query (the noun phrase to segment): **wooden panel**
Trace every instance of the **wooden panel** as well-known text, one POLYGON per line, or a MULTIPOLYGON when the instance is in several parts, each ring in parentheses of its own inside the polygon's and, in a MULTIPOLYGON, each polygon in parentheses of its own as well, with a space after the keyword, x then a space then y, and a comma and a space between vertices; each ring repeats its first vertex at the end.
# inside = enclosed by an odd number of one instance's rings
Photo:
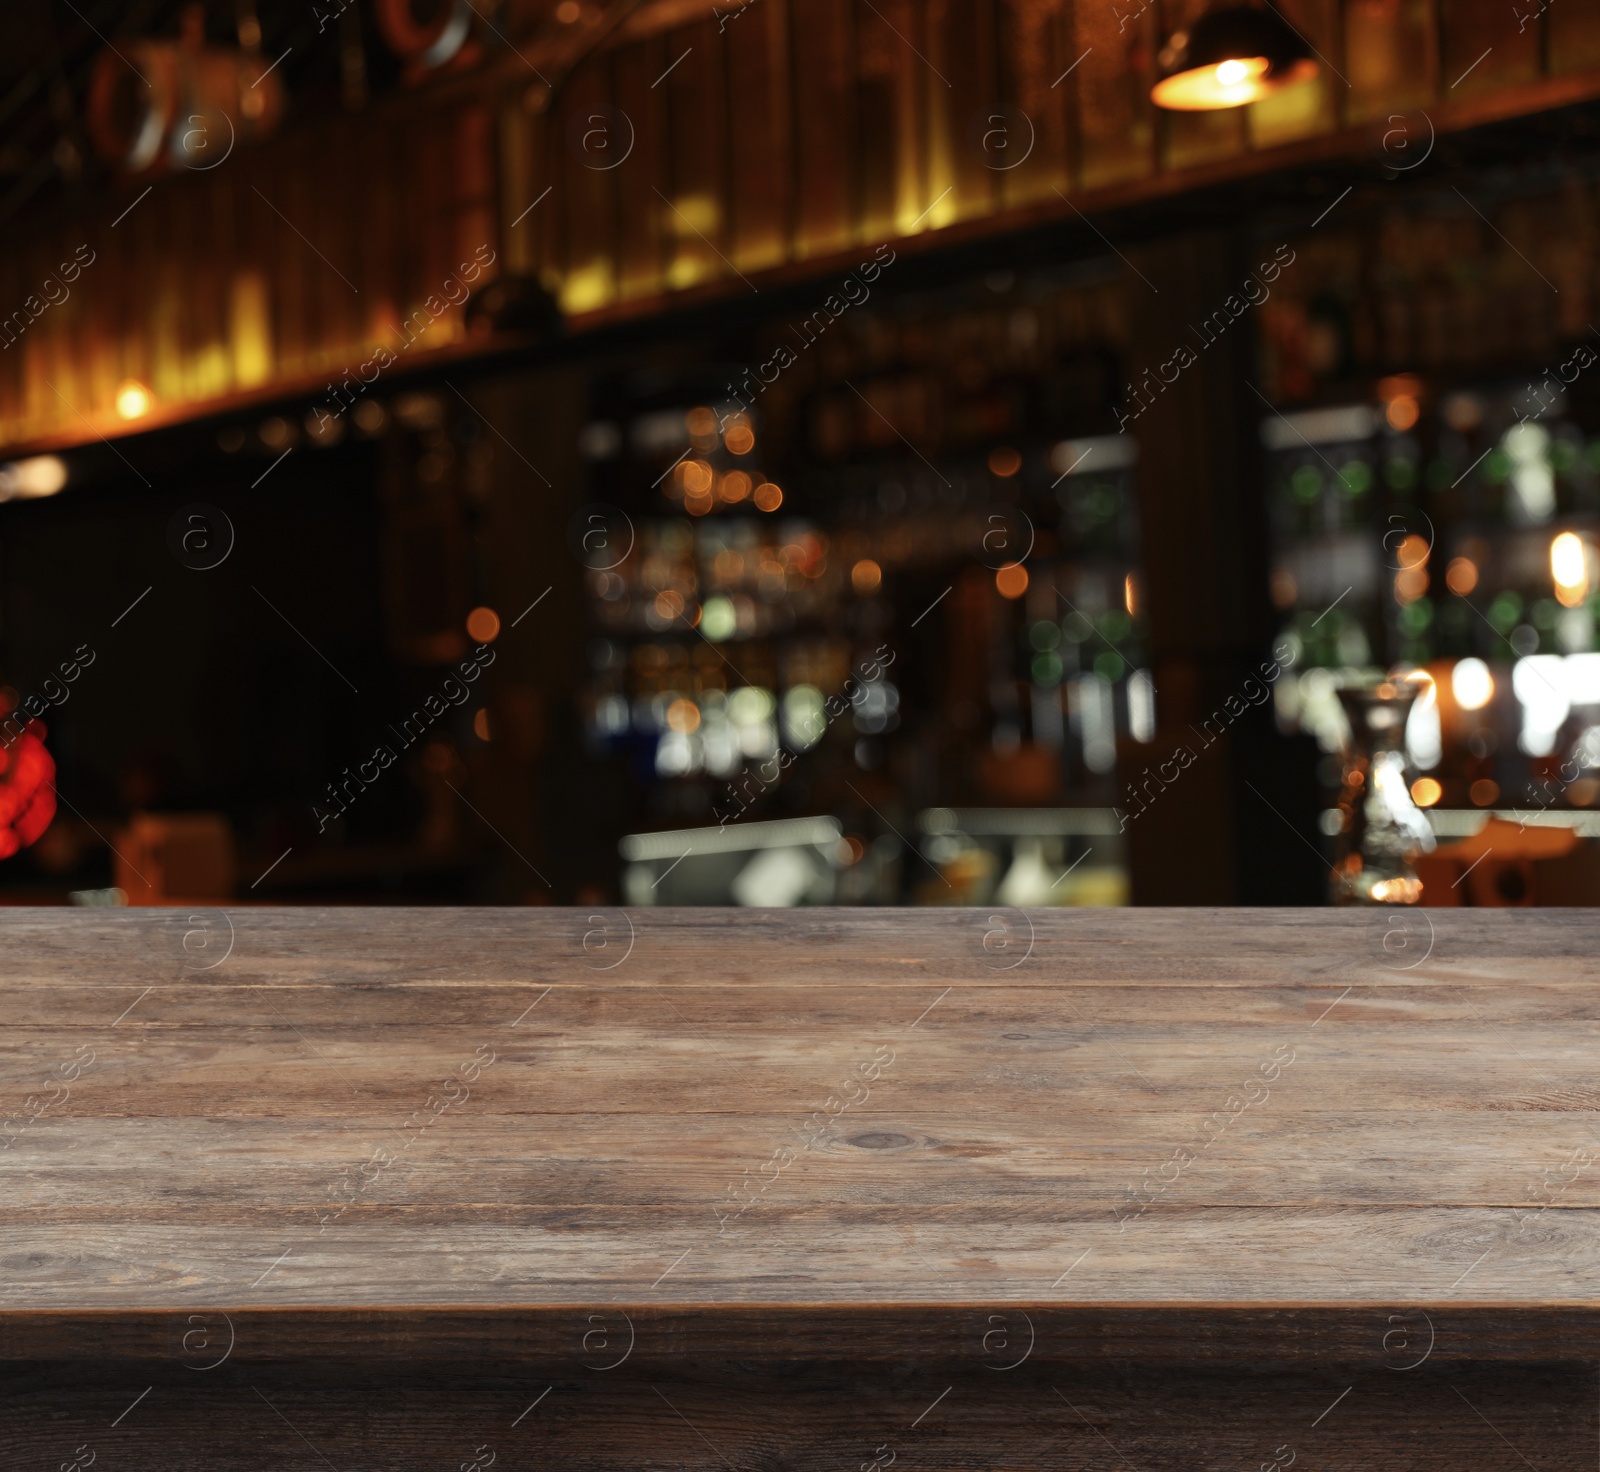
POLYGON ((850 0, 807 0, 791 9, 797 201, 795 254, 802 257, 843 249, 857 239, 856 208, 857 201, 854 96, 855 75, 850 0))
POLYGON ((1488 94, 1499 88, 1533 80, 1540 72, 1541 31, 1537 23, 1527 24, 1518 16, 1519 7, 1504 0, 1453 0, 1441 7, 1443 40, 1442 77, 1448 90, 1464 96, 1488 94))
MULTIPOLYGON (((1199 0, 814 0, 751 0, 714 9, 690 0, 651 0, 563 83, 553 117, 539 116, 530 67, 552 61, 540 47, 378 102, 366 113, 238 151, 210 173, 172 173, 108 197, 78 231, 103 258, 60 318, 41 320, 0 371, 0 442, 69 445, 127 429, 111 410, 116 383, 136 376, 158 392, 150 423, 311 390, 394 330, 479 244, 490 243, 518 271, 547 274, 577 312, 650 309, 641 299, 688 287, 745 292, 737 277, 892 237, 993 217, 1001 230, 1056 209, 1056 191, 1099 205, 1170 192, 1161 172, 1225 168, 1245 151, 1300 143, 1307 166, 1372 155, 1366 124, 1426 107, 1439 134, 1483 123, 1499 104, 1517 113, 1581 101, 1595 90, 1579 73, 1600 67, 1600 27, 1589 4, 1532 0, 1282 0, 1328 64, 1319 81, 1237 114, 1159 120, 1147 96, 1163 36, 1194 13, 1199 0), (621 171, 602 178, 575 162, 565 132, 576 106, 609 96, 629 116, 635 149, 621 171), (992 154, 1017 147, 1024 117, 1035 140, 1026 166, 1004 170, 992 154), (1342 124, 1347 131, 1331 146, 1317 138, 1342 124), (47 387, 71 380, 71 404, 47 387), (259 187, 294 227, 254 196, 259 187), (357 288, 344 285, 306 240, 357 288)), ((19 303, 29 290, 30 238, 8 248, 19 303)), ((535 36, 544 6, 507 13, 508 34, 535 36)), ((460 335, 452 312, 426 342, 441 347, 460 335)))
MULTIPOLYGON (((1557 73, 1567 73, 1600 67, 1600 9, 1590 6, 1558 6, 1552 9, 1547 1, 1542 12, 1550 70, 1557 73)), ((1539 9, 1539 0, 1524 0, 1518 7, 1519 23, 1532 28, 1538 22, 1524 19, 1539 9)))
POLYGON ((674 32, 666 39, 670 58, 680 57, 661 86, 667 93, 670 116, 670 192, 662 214, 663 227, 671 243, 667 279, 669 287, 685 288, 724 274, 729 232, 728 169, 726 142, 727 115, 724 103, 723 40, 716 25, 709 21, 674 32))
MULTIPOLYGON (((365 308, 361 300, 363 242, 369 223, 348 207, 348 200, 357 192, 360 155, 354 148, 345 150, 323 167, 311 169, 315 199, 315 231, 307 231, 336 269, 327 271, 321 279, 319 318, 312 330, 318 340, 317 367, 335 378, 351 365, 350 349, 365 337, 365 308)), ((443 130, 448 140, 454 129, 447 122, 443 130)))
POLYGON ((527 203, 518 211, 518 215, 532 207, 521 226, 531 232, 531 250, 536 263, 533 273, 555 286, 559 284, 565 267, 564 203, 559 196, 563 191, 571 152, 566 131, 568 122, 566 110, 557 102, 548 113, 537 116, 532 126, 531 154, 536 161, 535 175, 526 193, 527 203))
POLYGON ((928 54, 935 79, 929 89, 929 184, 934 197, 947 196, 932 218, 937 222, 978 217, 992 212, 1000 195, 998 166, 1020 147, 1018 122, 1000 110, 993 0, 927 0, 926 14, 928 54))
MULTIPOLYGON (((456 265, 451 256, 455 234, 449 208, 454 197, 455 164, 447 115, 432 120, 412 119, 406 128, 417 184, 414 196, 406 200, 404 237, 407 244, 405 306, 408 313, 421 306, 430 297, 438 299, 441 283, 456 265)), ((442 338, 445 333, 434 327, 428 336, 442 338)))
POLYGON ((857 108, 859 147, 859 186, 863 239, 882 240, 914 229, 933 198, 925 194, 922 116, 929 88, 941 85, 914 50, 910 38, 918 30, 919 10, 913 0, 862 0, 855 13, 858 55, 857 108))
POLYGON ((1170 170, 1220 162, 1244 152, 1247 140, 1246 127, 1249 115, 1245 108, 1211 112, 1161 113, 1160 119, 1162 165, 1170 170))
POLYGON ((999 8, 1001 93, 1003 103, 1021 114, 1027 125, 1024 136, 1017 137, 1012 156, 998 161, 1009 166, 999 173, 1001 193, 1008 206, 1056 199, 1055 191, 1067 192, 1071 183, 1071 153, 1068 126, 1069 93, 1063 85, 1063 73, 1074 57, 1067 52, 1070 41, 1070 7, 1065 0, 1003 0, 999 8), (1025 141, 1031 147, 1024 161, 1019 161, 1025 141))
MULTIPOLYGON (((291 172, 279 160, 264 161, 251 180, 251 198, 248 202, 253 237, 262 243, 262 257, 273 264, 274 286, 271 299, 276 373, 291 374, 305 371, 308 274, 311 265, 319 265, 280 215, 286 202, 292 210, 294 202, 286 197, 286 184, 291 172)), ((142 210, 132 215, 129 224, 140 217, 142 210)))
MULTIPOLYGON (((376 192, 368 202, 367 227, 361 234, 358 250, 362 302, 355 342, 370 342, 394 349, 401 340, 398 329, 401 313, 403 275, 400 240, 403 230, 401 202, 385 192, 376 192)), ((353 142, 361 178, 382 178, 388 154, 397 144, 384 130, 367 129, 353 142)))
POLYGON ((662 89, 661 75, 683 48, 668 55, 660 37, 620 49, 612 61, 617 109, 635 139, 631 153, 617 169, 618 245, 619 292, 625 298, 662 292, 664 285, 672 183, 668 162, 666 94, 662 89))
POLYGON ((1422 105, 1441 87, 1433 0, 1344 0, 1345 34, 1345 70, 1350 86, 1346 116, 1353 122, 1382 117, 1422 105))
POLYGON ((787 16, 784 0, 760 0, 734 13, 725 27, 727 64, 731 185, 731 260, 742 271, 755 271, 776 265, 788 258, 792 191, 787 16))
MULTIPOLYGON (((486 245, 491 247, 500 235, 496 195, 497 182, 494 170, 493 113, 488 106, 471 102, 461 108, 454 119, 454 196, 449 214, 455 236, 450 268, 458 272, 462 263, 471 261, 478 250, 486 245)), ((606 219, 609 242, 612 225, 609 210, 606 219)), ((490 267, 485 280, 497 274, 496 267, 490 267)))
POLYGON ((1079 163, 1080 187, 1093 188, 1144 175, 1153 168, 1154 108, 1148 99, 1159 42, 1156 14, 1149 4, 1129 3, 1119 6, 1074 6, 1074 66, 1069 81, 1074 90, 1081 151, 1079 163))
POLYGON ((499 191, 507 225, 502 237, 503 270, 518 276, 537 276, 540 267, 537 226, 527 223, 536 199, 548 185, 546 157, 542 148, 545 124, 524 102, 501 109, 498 122, 499 191))
MULTIPOLYGON (((10 331, 0 335, 0 398, 16 415, 25 411, 27 382, 26 365, 22 343, 26 341, 28 314, 24 301, 32 288, 27 285, 26 262, 22 251, 12 251, 0 258, 0 319, 10 323, 10 331), (11 314, 22 313, 22 323, 15 322, 11 314), (22 336, 13 336, 21 326, 22 336)), ((108 264, 103 256, 98 263, 102 273, 108 270, 108 264)))
POLYGON ((571 312, 590 311, 607 304, 616 297, 616 197, 618 169, 627 166, 629 148, 636 142, 633 124, 619 115, 610 96, 608 69, 597 67, 579 70, 564 97, 559 117, 562 134, 562 185, 557 209, 564 224, 562 307, 571 312))

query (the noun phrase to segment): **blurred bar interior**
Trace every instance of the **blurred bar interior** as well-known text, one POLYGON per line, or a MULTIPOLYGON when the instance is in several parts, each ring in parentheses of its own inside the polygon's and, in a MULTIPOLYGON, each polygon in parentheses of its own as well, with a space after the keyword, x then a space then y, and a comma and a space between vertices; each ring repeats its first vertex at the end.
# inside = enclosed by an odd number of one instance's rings
POLYGON ((988 904, 1600 904, 1600 7, 1573 0, 1280 0, 1275 8, 1147 0, 317 0, 313 3, 15 0, 0 10, 0 509, 0 897, 13 903, 988 904))

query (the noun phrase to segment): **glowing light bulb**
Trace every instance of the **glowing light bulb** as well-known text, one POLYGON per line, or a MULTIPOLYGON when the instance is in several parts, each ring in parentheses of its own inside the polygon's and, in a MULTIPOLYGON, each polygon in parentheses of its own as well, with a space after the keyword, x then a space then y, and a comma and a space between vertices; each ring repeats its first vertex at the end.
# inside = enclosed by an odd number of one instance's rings
POLYGON ((1468 657, 1457 661, 1452 670, 1451 682, 1453 695, 1458 706, 1464 710, 1478 710, 1487 705, 1494 694, 1494 681, 1488 666, 1480 659, 1468 657))
POLYGON ((1219 64, 1216 69, 1216 80, 1223 86, 1233 86, 1245 80, 1249 73, 1249 67, 1241 60, 1229 60, 1219 64))
POLYGON ((1564 532, 1553 538, 1550 549, 1550 566, 1558 597, 1563 604, 1570 607, 1580 603, 1588 590, 1587 550, 1581 538, 1571 532, 1564 532))
POLYGON ((1417 779, 1411 786, 1411 794, 1414 802, 1420 807, 1431 807, 1439 802, 1443 794, 1442 786, 1437 779, 1425 776, 1417 779))
POLYGON ((41 497, 53 495, 62 489, 68 478, 66 465, 59 457, 46 455, 31 458, 0 466, 0 500, 8 500, 14 497, 41 497))
POLYGON ((116 393, 115 404, 118 415, 125 420, 133 420, 144 416, 150 410, 152 399, 149 390, 136 380, 128 379, 121 384, 116 393))
POLYGON ((1450 562, 1446 575, 1446 581, 1451 591, 1460 596, 1465 596, 1473 591, 1479 581, 1479 569, 1471 559, 1465 556, 1459 556, 1450 562))
POLYGON ((1001 595, 1008 599, 1018 599, 1026 592, 1029 585, 1029 575, 1027 570, 1020 562, 1002 566, 996 573, 996 586, 1001 595))

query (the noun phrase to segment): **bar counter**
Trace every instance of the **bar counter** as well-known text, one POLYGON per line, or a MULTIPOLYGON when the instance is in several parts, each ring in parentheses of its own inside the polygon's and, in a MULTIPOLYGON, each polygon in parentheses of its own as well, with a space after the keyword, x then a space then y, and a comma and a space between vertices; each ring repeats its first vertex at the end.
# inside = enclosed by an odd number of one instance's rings
POLYGON ((1596 1461, 1600 1302, 1600 1129, 1596 1128, 1600 915, 1574 911, 240 910, 3 913, 9 961, 0 991, 0 1444, 17 1467, 464 1467, 925 1468, 1173 1468, 1327 1466, 1589 1468, 1596 1461))

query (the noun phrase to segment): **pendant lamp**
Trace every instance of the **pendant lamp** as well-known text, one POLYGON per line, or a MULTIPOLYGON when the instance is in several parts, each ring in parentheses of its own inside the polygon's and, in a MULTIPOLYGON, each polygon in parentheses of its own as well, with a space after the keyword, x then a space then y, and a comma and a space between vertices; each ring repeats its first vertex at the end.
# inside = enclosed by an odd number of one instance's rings
POLYGON ((1190 29, 1175 33, 1159 56, 1161 77, 1150 94, 1157 105, 1170 110, 1197 111, 1225 109, 1253 102, 1316 75, 1319 67, 1307 42, 1273 9, 1250 4, 1224 4, 1207 11, 1190 29))

